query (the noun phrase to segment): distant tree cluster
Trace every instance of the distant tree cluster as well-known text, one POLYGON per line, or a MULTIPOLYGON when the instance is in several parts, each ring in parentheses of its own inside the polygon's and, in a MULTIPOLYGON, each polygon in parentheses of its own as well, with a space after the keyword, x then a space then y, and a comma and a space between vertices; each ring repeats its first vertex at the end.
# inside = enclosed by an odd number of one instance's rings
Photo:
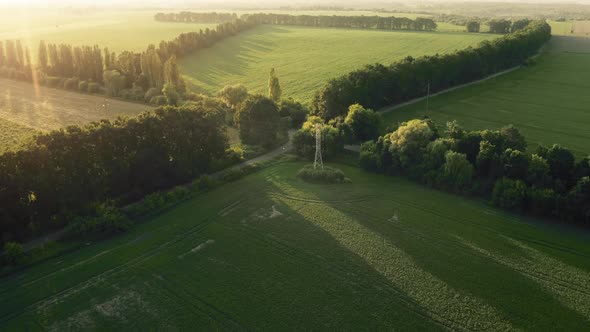
POLYGON ((426 31, 435 31, 438 25, 430 18, 417 18, 413 20, 406 17, 357 16, 322 16, 302 15, 270 14, 260 13, 258 14, 248 14, 242 15, 242 19, 248 22, 258 24, 285 25, 307 26, 320 27, 343 28, 373 29, 384 30, 403 30, 426 31))
POLYGON ((435 187, 459 193, 475 193, 490 198, 493 204, 502 208, 528 212, 534 215, 556 217, 590 226, 590 156, 576 162, 573 153, 557 144, 550 147, 541 146, 534 154, 526 153, 526 140, 514 126, 508 126, 498 130, 466 131, 455 122, 448 123, 445 131, 441 133, 433 121, 428 119, 409 121, 401 124, 398 129, 373 141, 363 144, 361 152, 361 165, 365 169, 382 173, 406 175, 414 179, 435 187))
POLYGON ((88 93, 98 93, 160 105, 165 104, 176 105, 180 99, 186 97, 187 91, 178 69, 177 58, 208 47, 225 38, 254 26, 239 19, 218 25, 215 29, 207 29, 196 32, 183 33, 171 41, 161 41, 158 46, 149 45, 145 51, 140 53, 125 51, 117 54, 106 48, 102 50, 97 46, 75 46, 64 44, 47 44, 43 41, 40 42, 37 54, 32 63, 29 49, 23 47, 20 41, 0 41, 0 76, 10 78, 34 82, 52 87, 56 87, 88 93))
POLYGON ((73 126, 38 136, 30 148, 14 153, 0 154, 0 242, 23 240, 55 228, 62 227, 73 216, 86 214, 96 204, 110 199, 122 204, 134 201, 152 192, 168 188, 188 181, 211 171, 215 160, 224 159, 228 143, 225 131, 224 114, 214 107, 201 106, 159 108, 154 113, 145 113, 136 118, 128 119, 120 118, 114 121, 104 120, 83 126, 73 126))
POLYGON ((476 80, 523 63, 528 58, 537 52, 542 45, 551 37, 551 27, 543 21, 535 21, 523 29, 497 39, 480 43, 477 48, 469 48, 445 55, 424 56, 416 59, 409 57, 388 66, 380 64, 370 65, 335 79, 331 79, 315 94, 311 110, 313 114, 329 120, 345 114, 349 105, 357 103, 369 108, 377 109, 385 106, 399 104, 418 97, 425 96, 429 88, 431 93, 476 80))
POLYGON ((237 14, 233 13, 200 12, 190 12, 184 11, 179 13, 157 13, 154 17, 156 21, 169 22, 196 23, 226 23, 236 21, 238 18, 237 14))

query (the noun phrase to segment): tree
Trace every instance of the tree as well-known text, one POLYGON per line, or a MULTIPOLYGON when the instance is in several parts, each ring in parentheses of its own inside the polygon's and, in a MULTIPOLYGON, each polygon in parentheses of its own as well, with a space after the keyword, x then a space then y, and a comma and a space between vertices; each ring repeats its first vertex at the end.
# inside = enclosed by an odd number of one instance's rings
POLYGON ((235 116, 235 122, 238 128, 242 142, 248 144, 271 146, 275 144, 279 128, 280 120, 278 109, 275 103, 270 99, 260 95, 249 96, 244 102, 243 102, 235 116))
POLYGON ((466 25, 467 32, 476 33, 480 32, 480 23, 481 22, 472 20, 473 21, 468 21, 466 25))
POLYGON ((184 93, 185 89, 185 85, 180 74, 179 68, 177 62, 176 55, 172 55, 166 62, 164 65, 164 82, 172 84, 176 89, 176 91, 180 93, 184 93))
POLYGON ((492 203, 499 207, 509 209, 521 209, 525 207, 525 203, 527 191, 526 184, 521 180, 514 180, 506 178, 502 178, 497 181, 494 187, 492 195, 492 203))
POLYGON ((141 55, 140 65, 142 73, 148 78, 149 83, 150 87, 161 89, 164 83, 164 71, 162 63, 160 57, 154 48, 148 48, 148 50, 141 55))
POLYGON ((517 179, 525 179, 529 166, 529 159, 527 155, 519 150, 514 150, 509 148, 505 150, 503 157, 504 167, 504 173, 508 178, 517 179))
POLYGON ((540 187, 544 187, 549 185, 551 181, 550 174, 550 168, 547 160, 536 154, 532 154, 530 160, 527 172, 526 179, 527 183, 533 186, 540 187))
POLYGON ((269 98, 275 102, 276 104, 280 101, 282 93, 281 87, 274 68, 271 68, 270 72, 269 83, 269 98))
POLYGON ((103 75, 104 79, 105 87, 107 95, 112 96, 118 96, 120 91, 126 88, 127 83, 126 77, 116 70, 106 70, 103 75))
POLYGON ((412 120, 407 122, 402 123, 397 130, 390 134, 389 138, 391 142, 390 150, 395 159, 399 160, 400 164, 404 169, 419 164, 429 143, 437 138, 436 132, 432 128, 430 123, 426 120, 412 120))
POLYGON ((248 97, 248 92, 246 88, 243 84, 238 84, 236 85, 228 85, 223 88, 218 92, 218 96, 230 107, 235 111, 239 108, 240 104, 248 97))
POLYGON ((280 104, 279 108, 279 112, 282 117, 289 117, 291 120, 291 128, 300 128, 306 120, 309 110, 303 105, 299 102, 292 100, 294 99, 288 98, 290 99, 283 99, 280 104))
POLYGON ((461 191, 469 188, 472 182, 474 171, 473 165, 467 160, 466 155, 452 151, 448 151, 445 156, 445 162, 443 166, 443 176, 444 182, 456 191, 461 191))
POLYGON ((573 189, 568 193, 567 198, 567 218, 580 221, 587 225, 590 225, 590 177, 582 177, 577 183, 573 189))
POLYGON ((48 66, 48 53, 46 43, 42 40, 39 45, 38 54, 38 60, 37 58, 39 68, 44 72, 47 72, 48 66))
POLYGON ((513 33, 519 30, 521 30, 527 27, 531 22, 531 20, 527 19, 522 19, 512 22, 511 31, 513 33))
POLYGON ((345 124, 349 126, 352 130, 354 137, 357 141, 363 142, 377 138, 379 134, 379 130, 381 122, 381 116, 377 113, 370 109, 365 109, 361 104, 354 104, 349 107, 348 113, 345 119, 345 124))
POLYGON ((168 105, 177 106, 178 104, 179 98, 180 100, 179 95, 175 88, 173 84, 169 83, 165 83, 162 92, 165 97, 166 97, 167 103, 168 105))
POLYGON ((539 147, 537 154, 547 160, 550 168, 550 173, 553 179, 560 181, 563 186, 566 186, 572 182, 572 177, 575 165, 575 157, 569 150, 564 148, 559 145, 554 145, 549 148, 543 147, 544 146, 539 147))

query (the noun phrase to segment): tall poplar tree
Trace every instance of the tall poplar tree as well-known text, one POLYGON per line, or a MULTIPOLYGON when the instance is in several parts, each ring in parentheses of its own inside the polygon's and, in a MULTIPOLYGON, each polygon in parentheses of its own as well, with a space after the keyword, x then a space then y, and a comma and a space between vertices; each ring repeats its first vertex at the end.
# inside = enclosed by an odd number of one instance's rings
POLYGON ((280 85, 279 80, 276 75, 275 69, 273 67, 270 71, 269 84, 269 98, 275 102, 279 102, 281 98, 282 92, 280 85))

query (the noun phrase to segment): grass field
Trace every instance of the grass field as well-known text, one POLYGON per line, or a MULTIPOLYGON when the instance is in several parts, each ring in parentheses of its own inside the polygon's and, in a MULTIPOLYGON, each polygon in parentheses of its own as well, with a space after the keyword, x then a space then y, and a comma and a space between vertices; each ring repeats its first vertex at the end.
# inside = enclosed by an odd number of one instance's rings
POLYGON ((424 188, 401 179, 368 174, 354 168, 339 165, 352 180, 352 185, 308 185, 294 177, 302 163, 290 163, 271 168, 193 199, 162 215, 137 226, 128 234, 51 259, 24 272, 0 279, 0 330, 183 330, 188 329, 295 330, 441 330, 447 328, 458 330, 505 330, 509 329, 582 331, 588 327, 590 316, 590 255, 588 235, 537 224, 490 208, 484 204, 424 188))
POLYGON ((16 148, 22 144, 22 140, 33 135, 37 131, 46 131, 61 128, 70 125, 80 125, 106 118, 115 118, 120 115, 133 116, 153 108, 146 105, 108 99, 98 96, 88 95, 43 87, 36 87, 29 83, 4 79, 0 79, 0 152, 16 148))
POLYGON ((576 37, 554 37, 545 50, 548 51, 536 59, 536 64, 487 81, 447 93, 430 99, 430 110, 426 112, 426 102, 421 102, 398 109, 386 115, 386 123, 394 123, 428 115, 442 125, 447 121, 456 120, 465 127, 472 129, 498 128, 508 124, 513 124, 520 128, 529 141, 531 150, 535 149, 539 143, 548 144, 558 143, 569 148, 578 156, 590 155, 590 132, 587 125, 590 121, 590 96, 587 92, 590 88, 590 38, 576 37))
POLYGON ((244 83, 251 92, 267 93, 269 71, 271 67, 276 68, 283 90, 283 97, 291 97, 305 102, 309 101, 315 92, 329 79, 371 63, 390 63, 410 55, 415 57, 427 54, 444 53, 464 48, 495 36, 483 34, 450 33, 401 32, 365 30, 333 29, 281 26, 261 26, 223 41, 210 48, 184 58, 180 62, 182 71, 187 81, 196 89, 215 92, 228 84, 244 83))
POLYGON ((33 13, 22 11, 5 11, 0 14, 0 40, 15 39, 21 39, 35 51, 41 39, 49 43, 66 43, 74 45, 98 45, 102 47, 108 47, 112 51, 144 51, 150 43, 157 44, 162 40, 170 40, 184 32, 216 27, 216 24, 183 24, 155 21, 153 15, 158 11, 92 11, 76 12, 67 10, 58 12, 33 13))

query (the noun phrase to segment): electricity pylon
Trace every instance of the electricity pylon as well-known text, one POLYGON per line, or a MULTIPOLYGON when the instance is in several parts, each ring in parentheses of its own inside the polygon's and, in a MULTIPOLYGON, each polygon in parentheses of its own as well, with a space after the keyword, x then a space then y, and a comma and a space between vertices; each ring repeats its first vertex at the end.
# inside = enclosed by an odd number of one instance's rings
POLYGON ((322 170, 323 168, 323 163, 321 151, 321 125, 317 125, 316 128, 316 148, 314 164, 314 169, 318 169, 318 165, 322 170))

